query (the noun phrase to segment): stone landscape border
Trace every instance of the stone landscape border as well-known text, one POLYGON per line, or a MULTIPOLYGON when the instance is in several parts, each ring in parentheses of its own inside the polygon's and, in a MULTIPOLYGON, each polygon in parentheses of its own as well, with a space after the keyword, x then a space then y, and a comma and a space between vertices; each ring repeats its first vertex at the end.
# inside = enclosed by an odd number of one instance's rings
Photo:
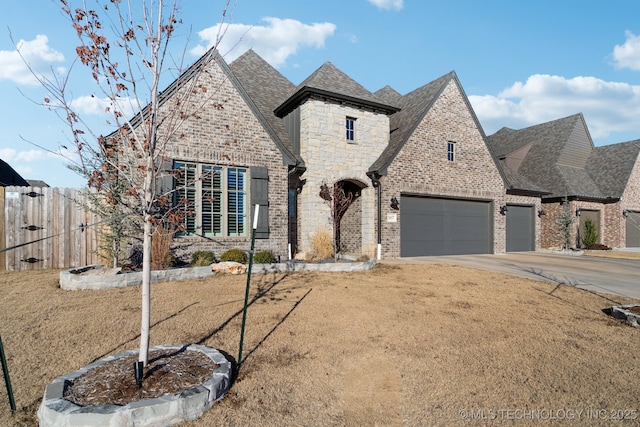
MULTIPOLYGON (((107 268, 98 264, 61 271, 59 279, 61 288, 65 290, 92 290, 118 288, 140 285, 142 281, 142 272, 120 273, 118 269, 107 268)), ((266 264, 252 264, 252 274, 281 273, 287 273, 305 271, 330 272, 356 272, 369 270, 375 266, 377 260, 372 259, 362 262, 328 262, 312 263, 296 261, 290 261, 282 263, 266 264)), ((211 277, 215 275, 210 266, 206 266, 152 271, 151 283, 188 279, 211 277)))
POLYGON ((615 318, 626 322, 630 325, 634 327, 640 327, 640 315, 627 309, 634 307, 638 307, 638 304, 627 304, 629 305, 613 306, 611 309, 611 315, 615 318))
POLYGON ((46 387, 42 402, 37 413, 40 427, 101 426, 166 426, 188 420, 196 419, 213 406, 215 402, 223 398, 231 386, 232 370, 231 362, 220 352, 207 346, 187 345, 166 345, 153 347, 149 350, 176 350, 199 351, 206 355, 219 366, 214 372, 211 378, 201 385, 177 394, 166 395, 161 397, 136 401, 124 406, 116 405, 100 405, 81 407, 63 398, 65 384, 74 380, 92 369, 110 361, 138 353, 138 350, 129 350, 107 357, 73 372, 57 378, 46 387))

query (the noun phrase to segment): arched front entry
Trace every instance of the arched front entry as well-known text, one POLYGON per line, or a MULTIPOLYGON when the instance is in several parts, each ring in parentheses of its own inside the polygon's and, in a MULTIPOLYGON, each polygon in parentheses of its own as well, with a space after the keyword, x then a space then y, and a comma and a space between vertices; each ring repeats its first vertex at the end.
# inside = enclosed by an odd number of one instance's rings
POLYGON ((342 254, 362 254, 362 218, 363 212, 361 196, 362 190, 366 185, 359 181, 355 180, 341 180, 334 184, 333 206, 334 212, 334 238, 337 251, 342 254))

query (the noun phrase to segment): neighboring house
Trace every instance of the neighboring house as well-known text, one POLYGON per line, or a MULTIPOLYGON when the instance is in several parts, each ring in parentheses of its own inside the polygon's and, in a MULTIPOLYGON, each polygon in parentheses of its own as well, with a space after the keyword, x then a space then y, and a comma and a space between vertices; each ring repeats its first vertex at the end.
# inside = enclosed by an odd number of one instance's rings
POLYGON ((29 186, 29 183, 24 179, 7 163, 0 159, 0 186, 4 187, 11 186, 29 186))
POLYGON ((640 173, 638 158, 640 150, 640 141, 634 141, 595 148, 582 114, 575 115, 519 130, 504 128, 486 138, 494 153, 500 161, 508 182, 510 177, 524 189, 536 189, 541 191, 542 202, 541 223, 541 247, 562 247, 563 243, 558 230, 558 217, 563 212, 569 212, 575 217, 570 246, 581 247, 586 219, 592 220, 596 225, 600 243, 611 247, 640 246, 640 235, 638 225, 640 221, 640 173))
MULTIPOLYGON (((172 168, 184 170, 183 178, 172 181, 178 198, 185 197, 193 202, 194 214, 185 219, 185 233, 176 240, 183 253, 207 248, 218 254, 231 247, 248 248, 254 204, 261 204, 255 250, 270 250, 285 260, 290 253, 311 253, 314 234, 332 230, 331 208, 319 195, 322 186, 339 186, 353 201, 339 223, 336 236, 341 252, 357 256, 363 254, 388 258, 404 256, 505 252, 508 221, 503 208, 509 201, 538 212, 540 191, 506 194, 505 179, 486 143, 484 134, 454 71, 403 96, 388 87, 372 94, 328 61, 296 87, 251 49, 228 66, 218 55, 201 77, 199 84, 208 87, 208 106, 184 124, 181 135, 166 150, 172 168)), ((176 82, 185 83, 188 72, 165 91, 168 95, 179 89, 176 82)), ((539 247, 533 238, 532 249, 539 247)))
POLYGON ((33 180, 29 179, 28 181, 27 179, 28 184, 33 187, 50 187, 45 181, 41 180, 33 180))

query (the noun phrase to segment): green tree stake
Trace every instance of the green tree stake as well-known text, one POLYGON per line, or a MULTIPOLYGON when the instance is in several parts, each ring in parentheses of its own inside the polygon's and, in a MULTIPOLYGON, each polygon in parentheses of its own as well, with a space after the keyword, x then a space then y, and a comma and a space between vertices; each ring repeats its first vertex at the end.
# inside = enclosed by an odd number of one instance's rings
POLYGON ((10 380, 8 368, 6 360, 3 346, 2 341, 0 335, 0 357, 8 396, 9 396, 9 400, 11 411, 16 412, 16 407, 10 380))
POLYGON ((254 219, 252 231, 251 246, 249 254, 249 261, 247 273, 247 279, 243 312, 239 349, 238 360, 237 359, 238 369, 238 373, 242 362, 242 354, 246 317, 250 285, 253 257, 254 249, 255 237, 257 226, 259 210, 260 205, 255 205, 254 219))

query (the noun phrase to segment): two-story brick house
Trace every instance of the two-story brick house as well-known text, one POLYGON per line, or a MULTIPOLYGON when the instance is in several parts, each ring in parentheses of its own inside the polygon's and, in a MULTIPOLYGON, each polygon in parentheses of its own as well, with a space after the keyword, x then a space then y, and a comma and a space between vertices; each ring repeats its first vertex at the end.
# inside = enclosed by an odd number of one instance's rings
MULTIPOLYGON (((520 204, 536 211, 540 198, 505 193, 505 178, 485 141, 484 133, 454 71, 403 96, 388 86, 373 94, 334 66, 327 62, 296 87, 252 50, 228 65, 217 55, 200 77, 200 85, 208 87, 206 107, 183 125, 180 134, 167 149, 170 167, 185 172, 170 183, 178 197, 191 200, 194 213, 185 218, 185 232, 175 240, 182 253, 208 248, 219 254, 230 247, 248 248, 253 205, 261 204, 256 250, 271 250, 282 258, 311 249, 311 240, 315 232, 332 229, 331 208, 319 195, 321 187, 338 185, 354 199, 338 223, 340 250, 348 254, 390 257, 437 254, 500 253, 506 250, 507 217, 503 210, 514 196, 520 204)), ((167 99, 189 80, 188 71, 165 91, 167 99)))

